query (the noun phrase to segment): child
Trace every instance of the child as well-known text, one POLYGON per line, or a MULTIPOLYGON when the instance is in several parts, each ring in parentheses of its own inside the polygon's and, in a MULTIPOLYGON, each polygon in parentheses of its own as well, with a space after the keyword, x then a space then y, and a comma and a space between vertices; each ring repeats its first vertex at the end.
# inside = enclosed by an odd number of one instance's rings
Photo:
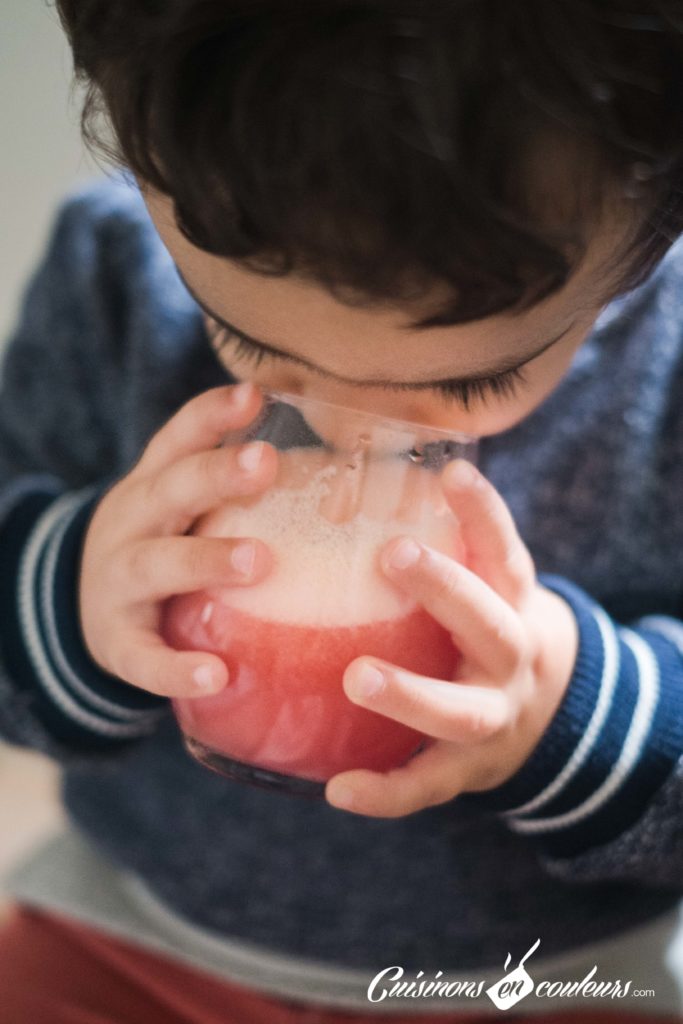
POLYGON ((89 81, 85 135, 126 170, 66 201, 6 356, 0 414, 1 724, 7 740, 40 748, 62 762, 70 828, 12 879, 16 909, 0 940, 0 991, 7 1024, 97 1020, 177 1024, 328 1021, 497 1020, 585 1021, 679 1020, 683 1009, 681 775, 683 743, 683 411, 682 217, 683 3, 660 0, 433 0, 330 0, 291 4, 221 0, 58 0, 79 74, 89 81), (343 677, 348 699, 418 728, 436 741, 394 773, 350 772, 329 780, 325 801, 305 801, 240 785, 206 772, 184 754, 167 698, 208 694, 230 684, 222 661, 206 652, 173 652, 158 635, 162 599, 218 584, 248 587, 268 571, 266 550, 254 541, 185 536, 196 517, 227 500, 265 488, 274 473, 272 451, 215 447, 227 431, 251 421, 261 400, 254 385, 279 388, 481 436, 479 472, 454 461, 443 474, 444 493, 461 520, 469 568, 402 540, 383 550, 382 570, 451 631, 465 655, 456 680, 427 680, 370 657, 355 660, 343 677), (534 983, 534 992, 502 1007, 485 991, 516 971, 534 983))

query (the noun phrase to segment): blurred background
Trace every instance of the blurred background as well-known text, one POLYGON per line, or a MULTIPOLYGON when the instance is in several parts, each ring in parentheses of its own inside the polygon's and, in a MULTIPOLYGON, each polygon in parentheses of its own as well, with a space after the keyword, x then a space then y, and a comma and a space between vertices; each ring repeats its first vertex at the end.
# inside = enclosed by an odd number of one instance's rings
MULTIPOLYGON (((42 252, 56 206, 63 195, 80 181, 101 173, 86 154, 80 140, 78 94, 71 94, 71 57, 54 7, 45 0, 0 0, 0 136, 3 140, 0 169, 0 347, 4 346, 15 322, 23 289, 42 252)), ((8 868, 59 823, 57 792, 58 780, 54 767, 37 755, 16 750, 0 743, 0 916, 6 908, 2 896, 2 876, 8 868)))

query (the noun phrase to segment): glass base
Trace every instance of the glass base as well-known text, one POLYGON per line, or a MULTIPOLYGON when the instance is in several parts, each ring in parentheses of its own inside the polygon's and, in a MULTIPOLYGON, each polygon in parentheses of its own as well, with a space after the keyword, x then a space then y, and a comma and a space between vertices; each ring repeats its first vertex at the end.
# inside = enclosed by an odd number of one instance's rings
POLYGON ((183 741, 187 750, 198 762, 215 772, 231 779, 273 791, 310 798, 323 798, 326 783, 318 781, 281 773, 232 759, 207 747, 191 737, 184 736, 183 741))

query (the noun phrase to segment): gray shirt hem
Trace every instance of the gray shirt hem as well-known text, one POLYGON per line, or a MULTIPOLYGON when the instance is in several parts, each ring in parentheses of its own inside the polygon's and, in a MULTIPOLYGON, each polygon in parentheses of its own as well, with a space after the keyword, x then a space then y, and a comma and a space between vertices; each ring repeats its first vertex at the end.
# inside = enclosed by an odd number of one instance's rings
MULTIPOLYGON (((113 866, 76 830, 67 830, 53 838, 8 877, 5 886, 17 901, 57 912, 99 928, 116 937, 163 954, 229 982, 246 986, 270 997, 315 1004, 337 1009, 381 1014, 394 1013, 427 1015, 448 1010, 478 1014, 496 1010, 485 990, 503 978, 507 950, 501 950, 501 970, 460 972, 449 965, 446 952, 440 982, 472 982, 477 998, 456 996, 388 997, 374 1003, 368 997, 368 989, 377 971, 357 970, 296 958, 243 941, 206 931, 179 917, 153 895, 140 879, 113 866)), ((629 994, 623 999, 573 997, 541 998, 532 993, 517 1005, 528 1015, 588 1006, 614 1011, 618 1006, 625 1013, 676 1014, 683 1012, 683 900, 676 909, 622 935, 550 958, 534 955, 525 965, 536 987, 542 981, 579 982, 597 965, 593 981, 633 981, 629 994), (631 994, 638 989, 653 989, 654 996, 636 998, 631 994)), ((418 979, 406 973, 401 981, 434 981, 434 976, 418 979)))

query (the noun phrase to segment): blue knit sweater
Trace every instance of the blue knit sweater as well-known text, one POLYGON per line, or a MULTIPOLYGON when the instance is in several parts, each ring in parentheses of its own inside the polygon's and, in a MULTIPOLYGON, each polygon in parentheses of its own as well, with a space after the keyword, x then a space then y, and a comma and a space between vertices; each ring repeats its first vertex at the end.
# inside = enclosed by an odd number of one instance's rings
POLYGON ((0 403, 0 732, 10 741, 44 750, 64 765, 64 797, 70 817, 111 862, 137 875, 156 896, 183 918, 219 935, 326 963, 352 966, 402 964, 406 970, 497 967, 507 949, 525 951, 540 934, 546 954, 559 953, 642 923, 677 902, 683 891, 683 470, 683 244, 676 244, 646 283, 607 307, 556 391, 521 424, 481 443, 481 467, 506 499, 545 583, 567 599, 579 620, 580 650, 569 688, 548 731, 518 774, 494 792, 468 796, 399 820, 375 820, 229 782, 200 768, 184 752, 168 704, 102 672, 90 659, 80 634, 76 600, 79 554, 90 514, 103 489, 131 468, 151 435, 192 395, 228 380, 207 341, 199 309, 185 290, 134 186, 120 178, 90 185, 69 198, 59 212, 46 256, 26 292, 21 317, 6 354, 0 403))

